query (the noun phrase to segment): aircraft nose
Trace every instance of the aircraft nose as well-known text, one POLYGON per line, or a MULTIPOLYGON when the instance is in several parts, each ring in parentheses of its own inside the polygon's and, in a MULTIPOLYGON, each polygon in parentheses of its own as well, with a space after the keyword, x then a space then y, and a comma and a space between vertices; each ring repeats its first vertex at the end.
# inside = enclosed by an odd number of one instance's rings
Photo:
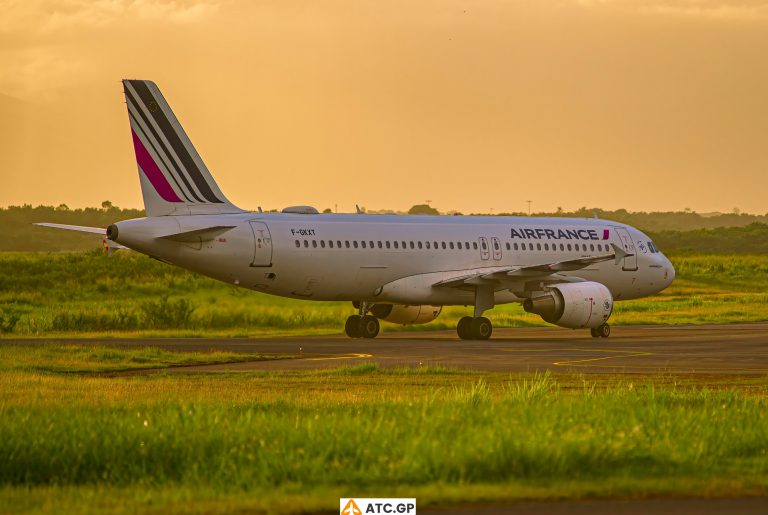
POLYGON ((674 267, 669 259, 664 256, 665 262, 664 268, 665 270, 665 278, 667 281, 667 285, 671 284, 675 278, 676 274, 674 267))

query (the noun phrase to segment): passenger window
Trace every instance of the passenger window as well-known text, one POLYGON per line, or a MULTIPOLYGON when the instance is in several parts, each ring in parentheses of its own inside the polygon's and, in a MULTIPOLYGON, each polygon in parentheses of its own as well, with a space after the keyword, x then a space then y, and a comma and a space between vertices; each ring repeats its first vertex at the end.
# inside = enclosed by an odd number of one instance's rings
POLYGON ((334 242, 331 240, 329 240, 328 244, 330 248, 333 248, 334 246, 334 242))
POLYGON ((462 249, 462 244, 461 242, 457 242, 457 247, 458 249, 462 249))
POLYGON ((438 242, 436 241, 433 242, 433 247, 434 249, 438 249, 438 242))
POLYGON ((595 250, 594 245, 595 244, 590 244, 590 251, 594 251, 595 250))
POLYGON ((304 240, 303 244, 306 249, 309 245, 308 240, 304 240))
POLYGON ((463 247, 467 250, 471 249, 470 248, 470 246, 469 242, 465 242, 465 247, 463 247))
POLYGON ((567 245, 567 250, 570 251, 572 250, 572 247, 570 243, 568 244, 567 245))
POLYGON ((361 243, 362 248, 367 248, 366 245, 366 241, 363 240, 361 243))
POLYGON ((473 243, 473 248, 474 250, 478 250, 478 245, 476 241, 474 242, 473 243))
POLYGON ((387 241, 385 243, 386 248, 389 249, 390 249, 390 243, 391 242, 387 241))
POLYGON ((395 249, 398 249, 398 243, 399 242, 395 241, 393 243, 395 249))
POLYGON ((517 251, 518 249, 518 243, 514 243, 513 246, 514 250, 517 251))
POLYGON ((482 250, 487 250, 487 245, 485 241, 486 240, 481 240, 481 244, 482 250))
POLYGON ((425 243, 426 249, 430 249, 430 242, 428 241, 426 242, 425 243))
POLYGON ((324 248, 325 248, 325 242, 326 241, 322 240, 320 242, 321 247, 324 248))
POLYGON ((445 242, 441 242, 442 249, 446 249, 446 244, 445 242))
POLYGON ((353 243, 354 248, 358 248, 358 241, 356 240, 354 240, 353 243))
POLYGON ((300 247, 300 242, 299 240, 295 240, 295 245, 297 248, 300 247))
POLYGON ((537 243, 537 250, 541 251, 542 249, 542 247, 540 243, 537 243))
POLYGON ((312 244, 313 248, 317 248, 317 242, 316 240, 312 240, 312 244))
POLYGON ((411 248, 413 248, 413 242, 411 241, 407 242, 411 244, 411 248))
POLYGON ((547 251, 549 250, 549 246, 546 242, 544 245, 544 250, 547 251))
POLYGON ((345 240, 345 246, 346 248, 350 248, 350 244, 348 240, 345 240))
POLYGON ((507 251, 511 250, 511 246, 510 243, 507 242, 506 245, 506 249, 507 251))
POLYGON ((454 249, 454 244, 453 242, 449 242, 449 245, 450 249, 454 249))
POLYGON ((418 248, 421 249, 422 249, 422 243, 420 240, 418 243, 417 241, 418 248))
POLYGON ((380 248, 380 250, 383 246, 382 241, 378 241, 377 244, 378 244, 378 248, 380 248))
POLYGON ((582 244, 582 249, 583 251, 587 251, 587 246, 586 244, 582 244))

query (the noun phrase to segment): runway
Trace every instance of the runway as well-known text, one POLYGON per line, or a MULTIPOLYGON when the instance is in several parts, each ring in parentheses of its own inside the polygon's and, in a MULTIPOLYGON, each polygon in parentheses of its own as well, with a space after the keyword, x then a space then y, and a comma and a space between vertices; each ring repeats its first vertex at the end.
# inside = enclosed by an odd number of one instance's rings
MULTIPOLYGON (((212 349, 265 354, 291 354, 295 359, 181 367, 162 370, 173 373, 273 370, 299 370, 329 368, 373 362, 385 367, 441 366, 484 371, 532 372, 550 370, 555 372, 602 373, 736 374, 755 375, 768 374, 768 323, 754 324, 687 326, 615 326, 609 339, 593 339, 588 332, 556 328, 529 328, 497 329, 489 341, 461 341, 452 331, 385 333, 374 339, 353 339, 331 336, 248 339, 99 339, 99 343, 119 347, 155 346, 170 350, 205 351, 212 349)), ((0 343, 38 344, 47 341, 82 343, 96 340, 54 339, 2 339, 0 343)))

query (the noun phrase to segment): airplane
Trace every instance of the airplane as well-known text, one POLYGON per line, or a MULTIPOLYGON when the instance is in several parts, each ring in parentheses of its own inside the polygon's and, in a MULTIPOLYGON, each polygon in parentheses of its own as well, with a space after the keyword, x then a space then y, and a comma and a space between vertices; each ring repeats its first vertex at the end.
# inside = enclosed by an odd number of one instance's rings
POLYGON ((456 325, 459 339, 486 340, 493 334, 492 322, 483 315, 499 304, 516 302, 548 323, 572 329, 589 329, 592 337, 608 337, 614 302, 654 295, 669 286, 676 275, 673 266, 647 235, 630 225, 599 219, 498 216, 457 216, 341 214, 322 214, 310 206, 292 206, 275 213, 251 212, 237 207, 225 197, 155 83, 144 80, 123 80, 123 85, 146 217, 115 222, 106 229, 47 223, 37 225, 99 234, 110 249, 126 248, 236 286, 278 296, 318 301, 352 301, 355 311, 345 322, 345 333, 352 338, 375 338, 383 321, 399 324, 425 324, 437 318, 445 305, 473 306, 472 316, 463 316, 456 325))

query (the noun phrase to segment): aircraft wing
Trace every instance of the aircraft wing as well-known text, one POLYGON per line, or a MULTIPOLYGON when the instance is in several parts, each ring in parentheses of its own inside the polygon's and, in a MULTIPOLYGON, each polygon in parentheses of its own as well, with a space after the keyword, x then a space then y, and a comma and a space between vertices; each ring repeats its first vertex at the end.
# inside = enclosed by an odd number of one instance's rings
MULTIPOLYGON (((522 280, 541 279, 552 276, 557 276, 559 272, 579 270, 597 263, 614 260, 617 265, 623 258, 631 255, 616 245, 612 243, 613 253, 596 256, 578 258, 570 260, 517 267, 502 268, 491 271, 486 269, 470 270, 466 274, 437 282, 432 286, 439 287, 458 287, 475 286, 494 282, 501 283, 513 281, 518 282, 522 280)), ((565 276, 559 276, 565 280, 565 276)))

